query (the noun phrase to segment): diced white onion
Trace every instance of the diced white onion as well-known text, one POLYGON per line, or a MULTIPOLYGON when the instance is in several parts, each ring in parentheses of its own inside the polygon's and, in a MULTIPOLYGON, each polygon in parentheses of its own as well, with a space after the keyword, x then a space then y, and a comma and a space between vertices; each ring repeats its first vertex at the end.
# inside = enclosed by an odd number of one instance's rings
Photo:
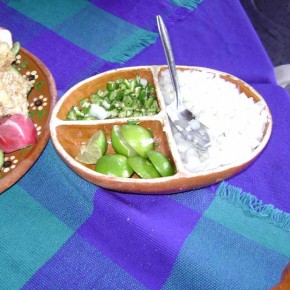
POLYGON ((146 79, 140 78, 140 83, 144 86, 146 86, 148 81, 146 79))
POLYGON ((200 127, 200 122, 198 120, 194 119, 193 119, 189 122, 189 126, 190 126, 192 130, 198 130, 200 127))
MULTIPOLYGON (((235 84, 225 80, 214 73, 191 70, 178 71, 182 102, 194 115, 196 119, 189 122, 189 128, 197 129, 200 121, 208 127, 208 133, 211 141, 211 145, 206 152, 197 151, 193 144, 187 140, 172 126, 173 135, 179 152, 185 168, 192 172, 196 172, 216 168, 247 159, 252 152, 258 147, 263 135, 268 118, 268 113, 265 109, 265 103, 262 101, 255 103, 252 97, 249 98, 245 93, 241 93, 235 84)), ((159 81, 162 94, 166 104, 172 104, 175 97, 168 70, 163 70, 160 76, 159 81)))
POLYGON ((100 120, 101 120, 108 118, 111 114, 111 112, 107 111, 102 107, 97 104, 92 104, 90 110, 90 115, 100 120))

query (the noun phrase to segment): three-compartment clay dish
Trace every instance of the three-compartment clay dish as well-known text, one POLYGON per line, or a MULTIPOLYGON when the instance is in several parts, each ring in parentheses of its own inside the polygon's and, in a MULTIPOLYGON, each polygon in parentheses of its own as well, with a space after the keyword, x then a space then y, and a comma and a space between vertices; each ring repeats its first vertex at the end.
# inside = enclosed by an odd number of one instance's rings
POLYGON ((105 72, 87 79, 77 84, 64 94, 53 110, 50 126, 52 141, 58 153, 68 166, 83 178, 99 186, 116 191, 149 194, 165 194, 176 193, 208 186, 228 178, 246 169, 259 155, 268 143, 272 129, 272 117, 266 102, 258 92, 241 80, 229 74, 201 67, 177 66, 182 102, 194 114, 195 120, 188 125, 196 127, 196 119, 207 126, 211 144, 207 150, 196 148, 193 143, 187 140, 172 125, 165 109, 175 100, 167 66, 144 66, 124 68, 105 72))

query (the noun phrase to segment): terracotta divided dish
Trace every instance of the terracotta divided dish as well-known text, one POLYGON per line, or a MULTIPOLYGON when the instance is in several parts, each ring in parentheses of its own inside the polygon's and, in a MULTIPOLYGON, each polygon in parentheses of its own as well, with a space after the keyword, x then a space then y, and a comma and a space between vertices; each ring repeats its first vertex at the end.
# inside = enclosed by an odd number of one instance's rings
MULTIPOLYGON (((272 128, 272 120, 270 112, 266 104, 266 110, 268 114, 268 122, 265 128, 264 135, 259 145, 252 153, 247 160, 239 163, 233 164, 216 169, 192 173, 185 170, 182 163, 175 143, 166 111, 165 103, 162 96, 158 82, 158 78, 162 70, 167 69, 167 66, 143 66, 137 67, 123 68, 102 73, 87 79, 77 84, 64 94, 53 110, 50 126, 52 141, 56 150, 67 165, 79 175, 88 181, 102 187, 116 191, 131 193, 156 194, 168 194, 181 192, 200 188, 211 185, 230 177, 242 171, 250 165, 264 149, 270 137, 272 128), (80 150, 81 144, 86 141, 98 130, 103 129, 109 142, 108 153, 113 152, 110 142, 110 133, 113 125, 117 124, 121 125, 126 124, 129 119, 139 120, 141 126, 151 129, 158 144, 158 150, 165 154, 174 164, 175 174, 171 176, 158 178, 142 179, 135 175, 131 178, 125 178, 117 177, 101 174, 95 171, 93 165, 82 164, 74 159, 80 150), (100 120, 85 120, 67 121, 66 116, 72 106, 77 105, 80 100, 89 96, 94 93, 99 89, 105 89, 107 81, 114 81, 121 78, 135 78, 137 74, 151 83, 155 86, 160 111, 157 115, 149 116, 110 119, 100 120)), ((231 75, 214 70, 199 67, 177 66, 177 70, 186 70, 190 69, 215 74, 239 87, 240 91, 253 98, 255 102, 264 101, 261 95, 246 83, 239 79, 231 75)))
POLYGON ((25 174, 38 158, 44 149, 50 137, 49 124, 53 108, 57 100, 57 93, 55 83, 51 73, 45 65, 36 57, 31 53, 25 49, 21 48, 16 61, 15 66, 22 75, 26 75, 30 78, 35 80, 33 87, 28 95, 29 107, 29 114, 37 130, 37 144, 5 155, 4 164, 0 170, 0 193, 3 192, 15 183, 25 174))

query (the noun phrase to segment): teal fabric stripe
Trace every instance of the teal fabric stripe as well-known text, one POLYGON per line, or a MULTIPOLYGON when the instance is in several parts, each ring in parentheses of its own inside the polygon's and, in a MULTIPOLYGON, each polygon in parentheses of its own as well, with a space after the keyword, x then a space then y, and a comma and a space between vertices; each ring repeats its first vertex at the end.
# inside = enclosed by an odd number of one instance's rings
POLYGON ((69 227, 74 230, 78 229, 87 219, 91 214, 93 210, 93 202, 94 194, 98 188, 97 186, 81 178, 63 162, 55 150, 51 141, 49 141, 46 148, 38 160, 24 177, 17 183, 25 190, 38 202, 69 227), (45 175, 43 173, 45 168, 45 175))
POLYGON ((203 0, 169 0, 172 4, 182 7, 192 10, 196 8, 203 0))
POLYGON ((257 243, 203 216, 197 225, 188 237, 183 246, 178 257, 171 273, 163 289, 190 289, 207 290, 211 289, 218 290, 232 289, 239 290, 262 290, 269 289, 279 281, 283 269, 288 262, 288 258, 257 243))
POLYGON ((118 44, 111 47, 104 53, 99 56, 107 61, 114 62, 123 63, 136 55, 140 52, 146 47, 152 44, 157 40, 158 34, 151 32, 135 27, 134 26, 134 31, 128 34, 119 40, 118 44))
POLYGON ((54 31, 63 37, 93 54, 107 61, 122 63, 134 56, 147 46, 155 42, 157 38, 157 33, 150 32, 140 28, 113 15, 91 4, 61 24, 62 25, 53 28, 54 31), (70 27, 74 27, 73 31, 70 27), (118 27, 118 31, 116 31, 116 27, 118 27), (84 30, 87 33, 84 35, 84 30))
POLYGON ((61 2, 57 0, 49 0, 51 1, 43 0, 9 0, 8 5, 12 8, 32 19, 37 22, 41 23, 46 27, 51 28, 55 27, 63 22, 85 7, 89 4, 87 1, 81 0, 73 0, 75 1, 67 0, 62 0, 61 2))
POLYGON ((40 204, 31 197, 20 186, 14 185, 11 190, 0 196, 0 212, 1 216, 0 223, 0 289, 18 289, 45 263, 54 255, 63 244, 74 232, 64 224, 40 204))
POLYGON ((21 0, 19 1, 13 0, 8 3, 10 7, 50 29, 59 35, 73 43, 81 48, 106 61, 114 63, 123 63, 136 55, 147 46, 153 44, 156 40, 159 34, 142 29, 111 14, 86 1, 80 0, 73 1, 71 0, 66 0, 60 5, 58 0, 48 1, 42 0, 38 1, 34 0, 30 1, 21 0), (115 30, 118 26, 118 31, 115 30))
POLYGON ((278 252, 290 258, 290 231, 287 231, 267 222, 267 220, 260 216, 257 216, 245 214, 245 211, 238 207, 233 203, 229 202, 221 197, 219 191, 221 191, 220 187, 217 195, 209 207, 205 212, 205 216, 210 219, 226 227, 231 229, 236 232, 247 237, 268 248, 278 252))
POLYGON ((221 198, 225 200, 242 209, 245 214, 259 217, 270 223, 274 224, 275 226, 280 227, 285 230, 290 232, 290 214, 284 212, 280 210, 275 208, 272 204, 265 204, 250 193, 243 192, 243 189, 233 186, 232 186, 225 182, 222 182, 218 188, 217 193, 221 198))

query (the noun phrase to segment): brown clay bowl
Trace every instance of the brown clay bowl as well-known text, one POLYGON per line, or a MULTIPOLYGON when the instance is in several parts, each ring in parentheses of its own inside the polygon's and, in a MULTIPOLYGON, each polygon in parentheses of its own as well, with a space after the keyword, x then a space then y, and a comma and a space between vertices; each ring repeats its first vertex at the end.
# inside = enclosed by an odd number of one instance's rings
POLYGON ((281 279, 278 284, 271 288, 270 290, 289 290, 290 288, 290 262, 289 262, 284 269, 281 276, 281 279))
MULTIPOLYGON (((250 165, 264 149, 270 137, 272 128, 272 120, 270 112, 266 107, 269 114, 268 123, 265 130, 263 139, 260 144, 252 153, 250 157, 242 162, 223 167, 213 170, 191 173, 184 169, 175 144, 165 109, 165 104, 160 92, 158 81, 158 77, 161 71, 167 67, 164 66, 145 66, 139 67, 124 68, 110 71, 94 76, 79 83, 69 90, 64 95, 54 108, 50 124, 51 134, 52 141, 56 150, 67 165, 79 175, 90 182, 105 188, 117 191, 131 193, 156 194, 167 194, 176 193, 208 186, 230 177, 242 171, 250 165), (78 101, 86 97, 95 92, 100 88, 105 89, 107 81, 113 81, 119 78, 134 78, 137 74, 154 84, 157 92, 158 102, 161 110, 156 116, 139 117, 140 125, 151 129, 159 145, 159 149, 172 161, 175 167, 175 172, 174 176, 151 179, 142 179, 135 176, 132 178, 123 178, 110 176, 101 174, 94 171, 94 166, 81 164, 74 159, 80 149, 81 143, 85 141, 99 129, 103 129, 110 142, 110 134, 112 126, 116 124, 124 124, 131 118, 125 118, 89 121, 69 121, 65 120, 66 116, 72 105, 77 105, 78 101)), ((178 69, 183 70, 189 69, 203 71, 219 75, 223 78, 239 86, 241 91, 250 96, 256 101, 263 100, 259 93, 241 80, 231 75, 217 71, 203 68, 195 67, 178 66, 178 69)), ((109 145, 108 153, 113 152, 112 148, 109 145)))
POLYGON ((38 140, 36 145, 32 147, 31 146, 5 155, 5 161, 3 166, 0 170, 0 194, 17 182, 29 169, 36 161, 44 149, 49 139, 50 134, 49 127, 49 123, 53 108, 57 100, 57 93, 55 83, 52 75, 46 66, 36 57, 31 53, 23 48, 21 48, 16 64, 17 69, 19 70, 21 74, 34 75, 35 79, 34 87, 28 95, 29 107, 29 113, 37 129, 38 135, 38 140))

